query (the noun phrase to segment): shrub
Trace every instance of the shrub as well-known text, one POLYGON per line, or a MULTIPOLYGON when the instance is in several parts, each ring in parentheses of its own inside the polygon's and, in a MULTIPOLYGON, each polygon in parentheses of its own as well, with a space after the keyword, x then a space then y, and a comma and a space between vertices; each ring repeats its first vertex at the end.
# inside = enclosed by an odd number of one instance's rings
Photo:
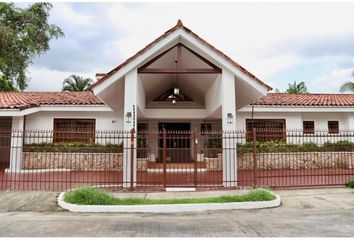
MULTIPOLYGON (((354 143, 349 141, 339 141, 334 143, 330 142, 326 142, 321 146, 311 142, 300 144, 287 144, 281 141, 269 141, 265 142, 256 142, 256 149, 258 153, 269 153, 292 152, 306 152, 329 151, 354 151, 354 143)), ((253 153, 253 142, 248 142, 244 144, 237 144, 238 156, 242 156, 246 153, 253 153)))
POLYGON ((104 145, 102 144, 95 143, 75 142, 65 142, 53 143, 44 142, 40 143, 36 143, 26 144, 24 147, 24 152, 122 152, 123 150, 123 144, 116 144, 108 143, 104 145))
POLYGON ((354 188, 354 178, 350 178, 352 179, 349 179, 347 183, 346 182, 345 186, 350 188, 354 188))

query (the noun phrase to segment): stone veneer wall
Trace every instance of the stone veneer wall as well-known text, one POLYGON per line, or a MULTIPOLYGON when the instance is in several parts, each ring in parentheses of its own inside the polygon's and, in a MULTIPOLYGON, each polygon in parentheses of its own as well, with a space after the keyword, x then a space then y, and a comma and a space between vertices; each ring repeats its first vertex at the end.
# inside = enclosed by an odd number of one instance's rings
MULTIPOLYGON (((22 169, 69 169, 77 171, 122 171, 123 167, 123 153, 71 153, 49 152, 23 152, 22 169)), ((354 152, 297 152, 291 153, 263 153, 257 154, 257 163, 258 169, 307 169, 330 168, 354 168, 354 152)), ((253 157, 251 153, 238 156, 238 170, 253 170, 253 157)), ((218 154, 218 158, 204 158, 206 165, 207 171, 218 171, 222 170, 222 154, 218 154)), ((149 160, 148 158, 137 158, 137 167, 138 171, 146 171, 149 160)))
POLYGON ((137 158, 137 171, 147 171, 148 161, 149 163, 149 158, 137 158))
POLYGON ((22 169, 69 169, 77 171, 122 171, 123 167, 123 153, 76 153, 54 152, 23 152, 22 165, 22 169))
POLYGON ((204 158, 206 165, 207 170, 210 171, 218 171, 222 170, 222 154, 218 153, 217 156, 217 158, 210 158, 206 157, 204 158))
MULTIPOLYGON (((331 168, 354 168, 354 152, 292 152, 294 153, 289 152, 285 153, 261 153, 257 154, 257 163, 258 169, 308 169, 331 168)), ((251 153, 238 157, 238 170, 249 170, 253 169, 253 158, 251 153)))

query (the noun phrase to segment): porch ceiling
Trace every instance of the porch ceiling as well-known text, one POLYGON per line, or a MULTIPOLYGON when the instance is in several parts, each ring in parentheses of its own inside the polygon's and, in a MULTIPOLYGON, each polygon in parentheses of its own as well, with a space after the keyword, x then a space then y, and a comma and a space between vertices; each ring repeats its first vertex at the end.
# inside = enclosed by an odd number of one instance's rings
POLYGON ((143 84, 145 90, 146 98, 146 102, 152 101, 162 93, 172 87, 175 82, 181 90, 189 97, 196 102, 203 105, 204 103, 204 96, 212 84, 215 80, 219 74, 177 74, 179 75, 171 74, 140 74, 140 78, 143 84))

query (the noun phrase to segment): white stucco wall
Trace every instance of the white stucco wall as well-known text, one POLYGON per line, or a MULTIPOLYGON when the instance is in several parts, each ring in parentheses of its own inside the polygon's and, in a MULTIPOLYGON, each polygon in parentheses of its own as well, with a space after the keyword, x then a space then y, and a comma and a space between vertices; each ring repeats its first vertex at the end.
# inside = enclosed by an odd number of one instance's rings
MULTIPOLYGON (((285 119, 286 121, 286 128, 289 129, 302 129, 302 118, 301 113, 290 113, 292 112, 284 113, 265 113, 255 112, 253 118, 256 119, 285 119)), ((237 112, 236 117, 236 124, 237 130, 245 130, 246 128, 246 119, 250 119, 252 118, 252 114, 251 112, 247 113, 243 112, 237 112)))
POLYGON ((25 125, 26 130, 33 130, 34 132, 29 131, 26 135, 30 136, 25 139, 26 143, 31 143, 52 142, 52 134, 49 132, 53 130, 54 120, 56 118, 76 118, 95 119, 96 125, 96 131, 98 131, 95 142, 100 144, 111 143, 118 144, 123 141, 123 133, 121 134, 116 133, 114 138, 112 134, 103 131, 112 131, 123 130, 123 115, 122 111, 108 112, 62 112, 47 111, 43 112, 39 112, 32 114, 26 116, 25 125), (46 134, 45 131, 50 131, 46 134))
POLYGON ((26 130, 53 130, 54 118, 79 118, 96 119, 96 131, 107 130, 123 130, 123 111, 116 111, 114 112, 40 112, 29 115, 26 116, 26 130))
POLYGON ((139 76, 138 75, 137 85, 137 89, 138 93, 137 96, 137 105, 142 112, 143 116, 144 115, 145 109, 145 104, 146 106, 145 100, 146 96, 145 98, 145 91, 143 85, 139 76))
POLYGON ((339 129, 342 130, 348 130, 349 128, 349 116, 353 115, 352 116, 354 119, 354 112, 353 114, 349 113, 302 113, 302 117, 303 121, 314 121, 315 126, 315 130, 328 130, 328 121, 338 121, 339 123, 339 129))
MULTIPOLYGON (((264 113, 255 111, 254 116, 255 119, 286 119, 286 128, 289 130, 303 130, 303 121, 314 121, 315 126, 315 130, 319 130, 328 131, 328 121, 339 121, 339 129, 342 130, 354 129, 354 113, 342 113, 318 112, 314 113, 288 112, 268 112, 264 113)), ((238 112, 236 117, 237 121, 237 130, 245 130, 245 120, 252 118, 252 112, 238 112)))
MULTIPOLYGON (((319 112, 313 113, 305 112, 259 112, 255 111, 254 115, 254 119, 286 119, 286 129, 290 130, 287 135, 287 142, 296 144, 306 142, 311 142, 315 143, 322 144, 328 141, 331 142, 335 142, 341 140, 345 140, 354 141, 354 137, 350 136, 338 136, 338 134, 328 134, 328 121, 339 121, 339 131, 354 130, 354 113, 343 113, 319 112), (304 135, 302 134, 303 126, 303 121, 314 121, 315 129, 318 133, 314 135, 312 134, 304 135), (297 132, 292 132, 291 130, 295 130, 297 132)), ((246 119, 252 119, 252 112, 238 112, 236 117, 237 125, 237 129, 242 131, 246 131, 246 119)))

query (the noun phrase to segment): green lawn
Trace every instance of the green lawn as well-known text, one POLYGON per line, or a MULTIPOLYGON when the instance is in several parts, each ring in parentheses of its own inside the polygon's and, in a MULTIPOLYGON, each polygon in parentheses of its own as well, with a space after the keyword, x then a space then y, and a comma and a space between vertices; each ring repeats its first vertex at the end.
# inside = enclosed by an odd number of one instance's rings
POLYGON ((189 199, 154 199, 132 198, 115 198, 110 195, 106 192, 102 190, 89 187, 83 187, 76 190, 66 193, 64 197, 64 201, 69 203, 81 205, 141 205, 164 204, 184 204, 207 203, 221 203, 236 202, 259 201, 268 201, 276 199, 275 195, 266 190, 261 188, 252 190, 248 193, 243 195, 223 196, 219 197, 199 198, 189 199))

